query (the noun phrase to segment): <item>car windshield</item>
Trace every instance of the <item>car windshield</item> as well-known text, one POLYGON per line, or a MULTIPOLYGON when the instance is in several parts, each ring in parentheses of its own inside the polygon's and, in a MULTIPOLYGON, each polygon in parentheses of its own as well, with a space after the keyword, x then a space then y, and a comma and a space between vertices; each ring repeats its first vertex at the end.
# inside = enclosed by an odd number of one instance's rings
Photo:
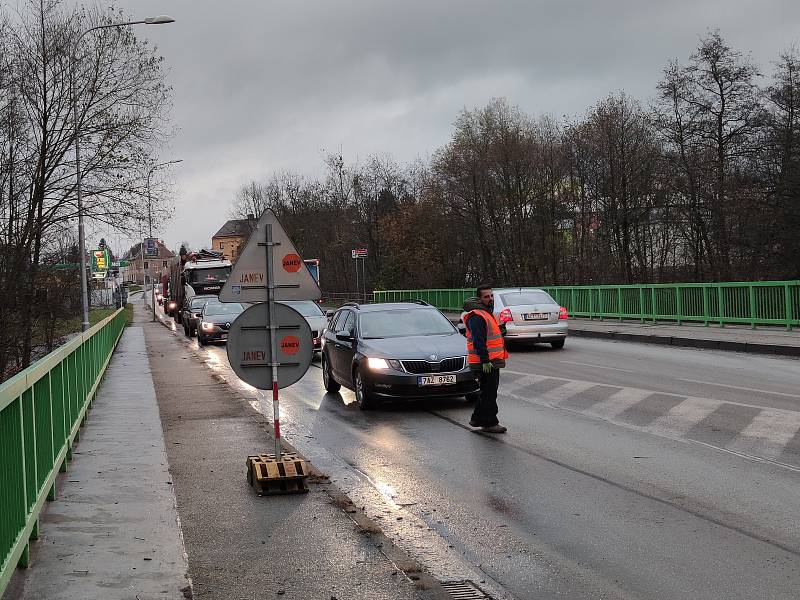
POLYGON ((209 298, 196 298, 192 300, 190 305, 192 309, 198 310, 203 308, 210 300, 209 298))
POLYGON ((283 301, 282 303, 292 308, 300 313, 303 317, 312 317, 325 316, 322 310, 315 301, 283 301))
POLYGON ((366 339, 428 335, 442 335, 455 333, 455 329, 448 319, 435 309, 414 309, 386 310, 362 313, 360 317, 360 326, 361 336, 366 339))
POLYGON ((542 291, 523 291, 519 292, 503 293, 500 296, 504 306, 513 306, 539 304, 556 304, 550 295, 542 291))
POLYGON ((189 269, 187 279, 188 284, 226 281, 230 273, 231 269, 230 267, 217 267, 215 268, 189 269))
POLYGON ((208 302, 204 309, 204 315, 219 315, 240 314, 244 309, 241 304, 237 303, 208 302))

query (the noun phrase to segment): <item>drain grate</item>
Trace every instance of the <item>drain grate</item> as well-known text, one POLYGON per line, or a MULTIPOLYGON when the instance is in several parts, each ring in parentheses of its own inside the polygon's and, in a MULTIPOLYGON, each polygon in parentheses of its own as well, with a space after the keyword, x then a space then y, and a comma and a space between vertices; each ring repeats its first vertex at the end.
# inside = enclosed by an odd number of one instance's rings
POLYGON ((456 600, 492 600, 488 595, 481 590, 471 581, 466 580, 464 581, 457 581, 443 582, 442 587, 448 592, 450 596, 456 600))

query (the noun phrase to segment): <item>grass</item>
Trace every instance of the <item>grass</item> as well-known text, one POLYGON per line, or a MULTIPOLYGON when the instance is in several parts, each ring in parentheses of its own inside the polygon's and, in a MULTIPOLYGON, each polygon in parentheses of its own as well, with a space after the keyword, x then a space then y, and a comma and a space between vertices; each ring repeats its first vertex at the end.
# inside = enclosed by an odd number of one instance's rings
POLYGON ((133 322, 134 314, 134 309, 133 304, 128 303, 124 308, 124 313, 126 326, 130 326, 133 322))
POLYGON ((133 285, 128 288, 128 292, 131 293, 137 292, 142 290, 142 287, 138 285, 133 285))

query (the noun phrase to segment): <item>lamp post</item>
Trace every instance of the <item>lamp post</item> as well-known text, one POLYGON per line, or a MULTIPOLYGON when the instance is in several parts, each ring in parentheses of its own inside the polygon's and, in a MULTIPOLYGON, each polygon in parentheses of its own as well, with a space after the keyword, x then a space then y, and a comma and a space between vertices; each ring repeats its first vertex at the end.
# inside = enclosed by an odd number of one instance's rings
POLYGON ((82 200, 82 179, 80 163, 80 123, 78 117, 77 88, 76 81, 76 67, 78 48, 80 43, 84 36, 93 31, 142 24, 151 25, 173 23, 174 19, 168 16, 158 16, 136 21, 121 22, 96 26, 83 31, 77 38, 72 51, 71 60, 71 86, 73 110, 75 146, 76 176, 76 186, 79 238, 81 283, 82 307, 82 331, 86 331, 89 327, 88 304, 88 282, 87 275, 85 233, 84 226, 82 200))
MULTIPOLYGON (((172 164, 182 163, 183 159, 177 159, 156 164, 150 167, 148 171, 147 178, 148 217, 148 224, 149 238, 152 238, 152 204, 150 183, 150 179, 153 172, 160 167, 172 164)), ((152 321, 156 321, 155 294, 155 284, 151 275, 151 292, 152 314, 152 321)), ((144 247, 142 250, 143 260, 144 262, 144 247)), ((155 271, 151 268, 151 272, 155 271)))

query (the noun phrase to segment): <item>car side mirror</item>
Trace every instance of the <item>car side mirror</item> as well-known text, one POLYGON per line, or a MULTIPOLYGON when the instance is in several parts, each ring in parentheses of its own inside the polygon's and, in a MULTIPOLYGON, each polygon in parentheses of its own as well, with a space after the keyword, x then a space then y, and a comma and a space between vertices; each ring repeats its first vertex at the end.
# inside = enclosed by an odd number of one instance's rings
POLYGON ((327 310, 325 314, 329 322, 334 315, 335 313, 335 311, 331 310, 327 310))
POLYGON ((458 330, 461 335, 466 336, 466 331, 467 331, 466 327, 463 322, 459 322, 456 326, 458 330))
POLYGON ((340 341, 348 342, 352 342, 354 338, 353 337, 351 333, 345 332, 338 332, 340 333, 336 333, 336 339, 340 341))

